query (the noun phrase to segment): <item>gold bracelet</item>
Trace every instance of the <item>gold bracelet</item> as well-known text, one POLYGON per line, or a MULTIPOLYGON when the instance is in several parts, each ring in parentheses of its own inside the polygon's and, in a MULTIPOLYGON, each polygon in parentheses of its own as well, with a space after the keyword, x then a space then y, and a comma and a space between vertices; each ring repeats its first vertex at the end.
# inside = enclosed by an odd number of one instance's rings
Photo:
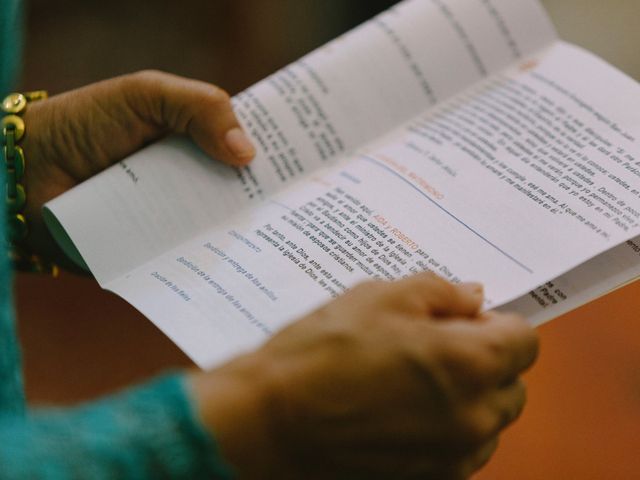
POLYGON ((45 90, 25 93, 13 93, 4 98, 1 105, 1 109, 4 115, 0 121, 0 130, 2 134, 2 156, 4 160, 6 169, 6 198, 8 229, 7 241, 9 249, 9 257, 15 269, 28 272, 47 273, 57 276, 58 272, 57 266, 44 260, 30 252, 23 243, 29 232, 27 221, 23 213, 27 197, 26 190, 21 182, 25 171, 25 155, 19 144, 24 137, 26 132, 25 123, 22 116, 30 102, 45 99, 49 96, 45 90))

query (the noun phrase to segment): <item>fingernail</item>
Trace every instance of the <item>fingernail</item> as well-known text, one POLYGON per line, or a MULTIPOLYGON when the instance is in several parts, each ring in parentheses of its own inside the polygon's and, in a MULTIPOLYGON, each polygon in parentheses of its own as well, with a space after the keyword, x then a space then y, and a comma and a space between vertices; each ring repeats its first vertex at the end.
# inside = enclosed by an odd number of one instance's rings
POLYGON ((484 296, 484 288, 482 284, 474 282, 467 282, 459 284, 459 288, 468 293, 474 296, 484 296))
POLYGON ((256 152, 255 148, 244 131, 240 128, 236 127, 228 131, 225 136, 225 141, 228 148, 237 159, 244 161, 250 160, 255 156, 256 152))

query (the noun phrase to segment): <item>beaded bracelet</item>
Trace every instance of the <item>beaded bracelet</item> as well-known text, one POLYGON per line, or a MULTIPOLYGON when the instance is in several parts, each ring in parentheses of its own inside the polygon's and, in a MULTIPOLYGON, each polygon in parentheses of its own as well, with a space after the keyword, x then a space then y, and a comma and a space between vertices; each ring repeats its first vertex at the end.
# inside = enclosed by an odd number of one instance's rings
POLYGON ((13 93, 4 98, 0 107, 4 115, 0 121, 0 128, 2 144, 2 155, 6 169, 6 198, 8 229, 7 241, 9 249, 9 257, 16 270, 41 273, 47 273, 57 276, 58 270, 54 264, 44 261, 25 247, 24 243, 29 231, 27 221, 23 213, 27 198, 27 193, 21 182, 25 171, 25 154, 19 144, 26 134, 26 128, 22 115, 26 110, 28 103, 39 100, 46 99, 48 95, 45 90, 25 93, 13 93))

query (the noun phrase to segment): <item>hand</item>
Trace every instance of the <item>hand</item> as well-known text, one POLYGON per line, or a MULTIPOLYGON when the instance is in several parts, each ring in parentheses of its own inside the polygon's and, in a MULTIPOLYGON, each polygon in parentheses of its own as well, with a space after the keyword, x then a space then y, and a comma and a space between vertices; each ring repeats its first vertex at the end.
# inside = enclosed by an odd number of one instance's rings
POLYGON ((133 153, 149 143, 171 133, 187 134, 211 157, 234 166, 246 165, 256 152, 243 132, 232 109, 229 97, 224 91, 212 85, 159 72, 147 71, 115 78, 31 104, 25 114, 27 132, 22 144, 28 162, 25 177, 27 200, 25 211, 30 227, 28 242, 32 250, 60 262, 64 257, 50 237, 42 220, 41 210, 44 203, 133 153))
POLYGON ((537 352, 537 336, 520 317, 496 313, 478 314, 483 295, 473 285, 454 286, 427 273, 395 283, 366 283, 275 335, 264 347, 217 370, 193 377, 194 394, 204 422, 212 431, 228 461, 236 468, 240 479, 431 479, 464 479, 481 467, 495 450, 499 432, 519 416, 525 400, 525 390, 519 376, 533 362, 537 352))

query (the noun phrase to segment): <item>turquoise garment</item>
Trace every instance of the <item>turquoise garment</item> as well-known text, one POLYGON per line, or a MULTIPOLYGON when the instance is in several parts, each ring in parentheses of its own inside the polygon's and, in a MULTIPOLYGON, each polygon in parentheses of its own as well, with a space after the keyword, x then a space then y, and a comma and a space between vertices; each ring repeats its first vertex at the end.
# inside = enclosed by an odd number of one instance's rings
POLYGON ((63 410, 44 410, 28 413, 25 417, 6 415, 0 418, 0 479, 7 480, 45 479, 49 480, 86 479, 226 479, 231 477, 223 464, 216 456, 214 443, 196 422, 184 392, 183 378, 178 376, 164 378, 138 389, 82 407, 63 410))
POLYGON ((21 54, 22 39, 20 34, 22 21, 22 17, 21 0, 0 0, 0 43, 0 92, 3 94, 12 86, 16 84, 16 80, 21 54))
MULTIPOLYGON (((6 255, 0 255, 0 414, 5 413, 19 414, 24 412, 24 402, 22 385, 20 373, 18 350, 13 327, 13 313, 11 305, 11 274, 6 255)), ((21 45, 19 31, 21 12, 19 0, 0 0, 0 98, 3 98, 16 79, 21 45)), ((6 224, 6 213, 4 208, 0 208, 0 224, 3 228, 6 224)), ((4 184, 3 176, 0 176, 0 186, 4 184)), ((3 230, 1 240, 5 237, 3 230)))
MULTIPOLYGON (((149 384, 104 400, 72 409, 45 409, 33 411, 26 410, 21 378, 18 342, 15 331, 11 292, 12 274, 5 254, 0 256, 0 480, 131 479, 231 479, 229 471, 217 453, 215 443, 196 418, 186 390, 185 379, 179 375, 167 376, 149 384)), ((19 0, 0 0, 0 99, 4 97, 14 83, 19 64, 19 31, 21 6, 19 0)), ((5 209, 0 207, 0 236, 5 237, 5 209)), ((0 173, 0 185, 5 183, 0 173)))

